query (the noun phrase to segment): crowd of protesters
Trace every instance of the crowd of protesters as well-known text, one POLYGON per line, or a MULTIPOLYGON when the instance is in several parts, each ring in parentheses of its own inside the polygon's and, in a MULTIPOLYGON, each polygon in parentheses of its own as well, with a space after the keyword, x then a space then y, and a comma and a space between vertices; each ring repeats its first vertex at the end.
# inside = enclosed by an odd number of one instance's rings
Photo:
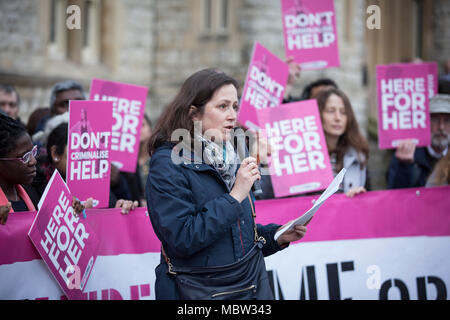
MULTIPOLYGON (((19 118, 20 98, 19 92, 11 85, 0 85, 0 224, 5 224, 9 213, 19 211, 35 211, 39 200, 55 169, 65 178, 67 155, 68 111, 70 100, 86 100, 86 95, 83 86, 75 81, 62 81, 52 87, 49 107, 37 108, 31 114, 26 124, 19 118)), ((300 67, 288 58, 290 73, 284 99, 285 103, 302 100, 313 99, 317 101, 334 176, 345 166, 347 173, 340 190, 350 198, 370 190, 370 173, 368 169, 369 146, 358 125, 349 97, 330 79, 319 79, 306 86, 300 96, 292 91, 293 84, 300 75, 300 67)), ((450 95, 448 73, 439 78, 439 93, 430 99, 430 115, 431 145, 417 148, 411 140, 405 140, 400 143, 394 153, 390 164, 386 164, 386 181, 389 189, 414 187, 448 185, 450 180, 450 154, 447 149, 450 142, 450 95)), ((135 173, 123 173, 112 164, 109 208, 122 208, 122 213, 126 213, 138 206, 146 206, 145 193, 145 185, 150 168, 147 147, 152 131, 150 120, 146 114, 143 121, 137 168, 135 173)), ((267 199, 274 198, 270 177, 262 175, 263 194, 257 199, 267 199)), ((82 206, 88 208, 93 205, 89 198, 82 206)), ((74 200, 74 206, 80 204, 74 200)))

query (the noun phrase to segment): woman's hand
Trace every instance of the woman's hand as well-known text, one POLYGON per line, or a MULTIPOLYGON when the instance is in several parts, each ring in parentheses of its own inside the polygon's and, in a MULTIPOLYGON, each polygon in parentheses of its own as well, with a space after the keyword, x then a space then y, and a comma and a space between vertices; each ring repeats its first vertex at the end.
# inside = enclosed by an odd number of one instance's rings
POLYGON ((248 157, 243 160, 239 169, 236 175, 236 179, 235 184, 233 188, 229 194, 239 202, 242 202, 247 196, 253 184, 256 180, 261 178, 256 160, 256 159, 252 157, 248 157))
POLYGON ((138 201, 134 201, 134 202, 130 200, 119 199, 116 203, 115 206, 115 208, 119 208, 123 209, 121 211, 122 214, 128 214, 130 211, 135 209, 139 205, 138 201))
POLYGON ((256 134, 256 138, 252 146, 251 145, 251 150, 250 154, 252 157, 257 159, 257 163, 264 165, 268 165, 268 158, 271 154, 272 150, 272 147, 268 140, 267 136, 263 130, 259 130, 254 134, 256 134))
POLYGON ((361 193, 365 193, 366 191, 367 190, 363 187, 353 187, 355 188, 351 188, 348 192, 347 190, 346 196, 350 198, 352 198, 356 195, 361 193))
POLYGON ((5 225, 8 218, 9 213, 11 209, 11 203, 9 202, 5 205, 0 205, 0 224, 5 225))
POLYGON ((72 206, 74 213, 75 216, 77 216, 81 213, 82 213, 85 208, 85 206, 83 204, 77 197, 73 196, 72 201, 72 206))
POLYGON ((289 68, 289 74, 287 83, 285 89, 284 97, 285 99, 289 99, 295 82, 300 76, 301 70, 300 64, 299 64, 294 61, 294 57, 291 56, 286 59, 285 63, 288 64, 289 68))
POLYGON ((287 84, 291 85, 299 78, 301 73, 301 69, 300 64, 296 63, 293 56, 291 56, 286 59, 285 63, 288 64, 289 68, 289 73, 288 80, 287 84))

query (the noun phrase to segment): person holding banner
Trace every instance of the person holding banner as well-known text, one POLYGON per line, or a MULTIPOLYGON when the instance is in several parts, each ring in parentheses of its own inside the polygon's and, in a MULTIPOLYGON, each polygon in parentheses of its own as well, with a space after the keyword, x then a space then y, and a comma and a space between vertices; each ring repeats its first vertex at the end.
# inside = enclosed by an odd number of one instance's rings
POLYGON ((318 94, 317 99, 323 127, 334 175, 336 175, 344 166, 347 170, 343 182, 342 190, 348 197, 352 197, 357 194, 366 192, 370 187, 367 166, 369 150, 368 143, 361 133, 349 99, 341 90, 335 88, 322 91, 318 94))
POLYGON ((26 191, 24 187, 31 184, 36 174, 36 162, 37 146, 34 146, 29 135, 26 130, 26 128, 17 121, 0 113, 0 224, 5 224, 9 213, 17 211, 35 211, 39 200, 36 194, 32 193, 31 190, 26 191))
POLYGON ((415 143, 409 140, 404 140, 400 142, 392 159, 389 167, 387 176, 389 189, 401 188, 422 187, 426 185, 427 180, 436 164, 441 159, 448 153, 448 146, 450 142, 450 95, 446 94, 439 94, 432 97, 430 100, 431 145, 426 147, 416 148, 415 143))
MULTIPOLYGON (((254 204, 250 190, 255 180, 260 178, 256 158, 246 157, 239 166, 237 162, 238 157, 231 143, 231 131, 235 127, 238 112, 237 81, 218 70, 206 69, 195 73, 187 79, 174 99, 167 107, 160 118, 149 141, 150 168, 146 188, 147 205, 153 228, 162 245, 161 263, 155 269, 156 278, 155 287, 156 299, 192 299, 192 291, 182 287, 181 274, 174 271, 176 267, 209 270, 231 264, 235 267, 252 252, 258 252, 254 257, 261 257, 258 272, 243 272, 243 278, 259 277, 260 281, 256 285, 199 297, 199 299, 218 298, 236 299, 273 298, 268 285, 266 272, 260 249, 255 249, 256 244, 261 244, 263 256, 270 255, 288 246, 291 241, 297 241, 305 235, 306 227, 300 226, 283 234, 275 241, 274 236, 280 226, 276 224, 256 225, 253 218, 254 204)), ((207 276, 200 276, 197 281, 208 281, 207 276)), ((238 286, 242 283, 238 281, 233 286, 238 286)))

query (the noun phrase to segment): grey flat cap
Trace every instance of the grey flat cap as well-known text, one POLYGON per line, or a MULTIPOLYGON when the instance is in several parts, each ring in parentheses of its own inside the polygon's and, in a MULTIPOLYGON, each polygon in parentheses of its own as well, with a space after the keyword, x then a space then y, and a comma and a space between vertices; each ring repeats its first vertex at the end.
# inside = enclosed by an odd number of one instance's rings
POLYGON ((430 99, 430 113, 450 113, 450 95, 448 94, 437 94, 430 99))

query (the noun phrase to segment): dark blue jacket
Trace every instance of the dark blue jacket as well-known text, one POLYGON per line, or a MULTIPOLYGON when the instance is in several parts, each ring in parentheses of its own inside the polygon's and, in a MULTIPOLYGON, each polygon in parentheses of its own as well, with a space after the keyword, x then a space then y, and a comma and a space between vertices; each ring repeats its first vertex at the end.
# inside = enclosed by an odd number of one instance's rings
POLYGON ((433 169, 427 157, 427 153, 426 146, 415 150, 413 163, 406 163, 399 161, 393 154, 388 173, 388 189, 404 188, 421 187, 425 186, 428 177, 433 169))
MULTIPOLYGON (((217 171, 211 166, 204 163, 194 163, 192 157, 180 157, 174 153, 175 164, 171 157, 173 145, 167 144, 158 148, 151 158, 149 173, 146 189, 147 204, 153 228, 164 248, 173 265, 180 266, 214 266, 232 263, 245 255, 253 245, 255 237, 251 206, 255 205, 248 198, 241 203, 229 195, 229 189, 217 171)), ((164 259, 161 254, 161 262, 155 270, 156 278, 155 289, 156 299, 179 299, 174 279, 171 275, 166 274, 168 269, 164 259)), ((281 249, 273 238, 276 231, 280 226, 275 224, 265 226, 257 225, 257 233, 266 239, 266 244, 263 248, 263 254, 266 256, 274 253, 281 249)))

